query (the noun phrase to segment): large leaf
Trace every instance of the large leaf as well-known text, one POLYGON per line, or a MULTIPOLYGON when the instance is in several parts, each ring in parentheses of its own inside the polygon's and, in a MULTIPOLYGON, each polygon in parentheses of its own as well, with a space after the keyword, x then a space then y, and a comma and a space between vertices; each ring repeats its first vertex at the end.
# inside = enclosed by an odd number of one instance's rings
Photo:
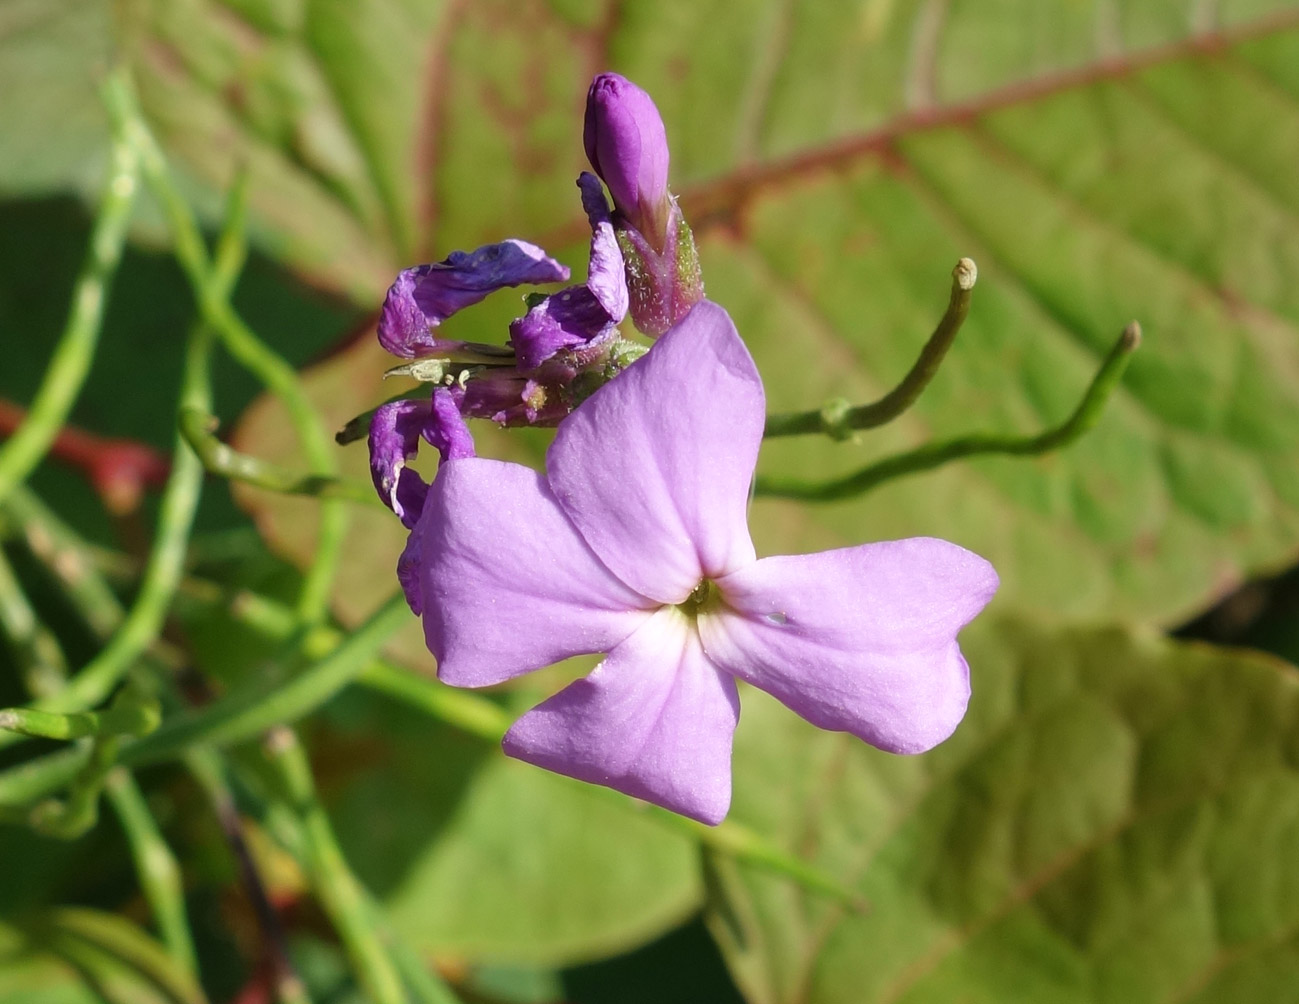
MULTIPOLYGON (((1299 184, 1299 9, 1280 3, 1096 5, 1009 0, 996 4, 891 3, 778 5, 669 2, 621 7, 601 18, 579 4, 432 6, 371 0, 364 4, 285 4, 282 21, 239 22, 184 4, 166 17, 169 60, 140 48, 148 102, 177 155, 220 184, 225 156, 252 149, 264 222, 297 265, 376 304, 393 270, 417 251, 435 254, 512 234, 553 239, 576 270, 584 264, 572 179, 581 166, 580 107, 589 72, 609 62, 649 87, 663 109, 674 146, 674 172, 700 236, 709 294, 733 312, 764 372, 773 409, 814 407, 833 395, 868 400, 902 376, 946 299, 947 270, 961 253, 981 264, 973 316, 931 390, 909 417, 855 445, 798 439, 766 446, 762 469, 823 478, 928 439, 978 428, 1031 431, 1064 418, 1125 321, 1141 318, 1148 339, 1100 427, 1075 449, 1039 460, 981 459, 890 486, 870 498, 819 508, 765 501, 754 508, 760 551, 790 551, 920 533, 948 536, 990 557, 1003 574, 1002 605, 1084 615, 1180 619, 1252 572, 1290 562, 1299 538, 1299 184), (280 96, 274 120, 297 136, 331 121, 344 156, 327 176, 265 130, 266 92, 280 96), (201 67, 186 63, 188 37, 205 33, 238 39, 201 67), (296 91, 267 78, 289 66, 315 82, 296 91)), ((313 377, 335 420, 379 400, 381 356, 362 350, 333 360, 313 377)), ((258 501, 268 533, 291 553, 308 553, 307 505, 283 511, 258 501)), ((496 310, 478 308, 452 322, 458 335, 499 341, 519 302, 506 295, 496 310)), ((396 527, 362 524, 353 546, 387 574, 400 543, 396 527)), ((247 429, 247 446, 287 458, 264 412, 247 429)))
POLYGON ((110 6, 102 0, 8 0, 0 9, 0 91, 9 97, 0 104, 0 135, 6 139, 0 147, 0 194, 35 194, 68 187, 95 194, 107 162, 107 126, 96 96, 95 83, 109 61, 112 32, 110 6))
POLYGON ((748 692, 737 742, 734 817, 807 855, 862 893, 869 911, 854 915, 730 863, 720 863, 711 923, 746 994, 755 1004, 985 1001, 1266 1003, 1292 999, 1299 980, 1299 737, 1299 678, 1292 667, 1263 656, 1114 630, 1046 630, 995 619, 972 627, 962 639, 976 678, 972 710, 952 740, 922 758, 889 757, 844 736, 815 732, 769 699, 748 692))
POLYGON ((628 801, 604 797, 607 793, 502 757, 498 749, 429 722, 426 716, 380 701, 348 703, 343 734, 316 736, 341 843, 364 882, 387 902, 389 920, 412 944, 443 959, 555 965, 605 956, 646 941, 699 908, 702 893, 697 847, 687 835, 664 827, 628 801))
POLYGON ((163 948, 126 918, 85 908, 67 908, 29 918, 26 926, 0 924, 0 998, 8 1004, 206 1004, 206 998, 190 976, 176 967, 163 948))

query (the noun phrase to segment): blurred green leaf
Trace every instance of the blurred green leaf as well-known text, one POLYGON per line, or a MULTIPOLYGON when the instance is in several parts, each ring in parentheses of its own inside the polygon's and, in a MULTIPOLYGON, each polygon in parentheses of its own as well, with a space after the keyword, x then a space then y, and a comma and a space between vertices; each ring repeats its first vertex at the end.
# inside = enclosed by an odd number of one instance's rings
POLYGON ((845 736, 816 732, 762 694, 747 692, 737 746, 733 817, 814 859, 865 895, 870 912, 853 916, 770 879, 721 861, 709 922, 748 998, 756 1004, 783 1002, 1093 1002, 1274 1002, 1281 988, 1299 986, 1299 858, 1294 853, 1299 825, 1299 674, 1270 657, 1112 630, 1052 630, 996 619, 973 626, 961 640, 974 672, 974 697, 968 717, 951 740, 921 758, 890 757, 845 736))
POLYGON ((8 1004, 206 1004, 202 991, 167 956, 164 949, 126 919, 86 908, 64 908, 31 918, 31 925, 23 928, 0 925, 0 998, 8 1004))
POLYGON ((552 966, 606 956, 641 943, 680 922, 700 905, 702 894, 696 845, 689 837, 649 819, 629 799, 622 805, 576 782, 504 758, 497 750, 390 702, 354 695, 333 707, 334 732, 313 736, 314 759, 342 847, 361 880, 386 902, 388 920, 413 946, 453 963, 479 959, 508 964, 552 966))
POLYGON ((96 94, 96 83, 108 66, 112 40, 111 5, 103 0, 7 0, 0 8, 0 92, 8 96, 0 105, 0 135, 6 138, 0 149, 0 196, 43 194, 71 187, 90 198, 98 191, 107 162, 107 124, 96 94))
MULTIPOLYGON (((1217 4, 1221 27, 1192 22, 1185 3, 1085 6, 1006 0, 995 7, 914 3, 764 7, 710 3, 635 5, 587 28, 537 4, 509 17, 498 2, 432 9, 372 1, 346 17, 401 18, 426 75, 382 105, 359 96, 349 106, 356 152, 384 150, 384 175, 361 184, 377 206, 406 192, 426 256, 513 234, 543 239, 580 272, 585 252, 571 181, 581 166, 581 95, 592 69, 610 62, 652 90, 667 118, 677 181, 700 238, 710 295, 731 310, 763 369, 773 410, 813 407, 834 396, 869 401, 901 377, 945 303, 949 268, 961 253, 975 257, 982 273, 971 316, 942 372, 912 414, 854 445, 805 438, 768 444, 763 470, 825 478, 930 438, 972 430, 1032 432, 1065 417, 1125 322, 1140 318, 1148 337, 1101 426, 1076 448, 1037 460, 983 458, 888 486, 869 498, 821 507, 762 501, 754 510, 760 552, 800 551, 878 538, 937 533, 986 554, 1002 573, 1001 605, 1073 615, 1182 620, 1252 572, 1283 567, 1299 548, 1299 278, 1299 8, 1284 4, 1217 4)), ((315 249, 348 274, 332 280, 286 243, 281 249, 300 267, 379 303, 385 283, 402 264, 383 210, 353 218, 383 269, 357 270, 350 237, 315 249)), ((400 388, 379 384, 383 356, 358 348, 311 373, 318 399, 338 423, 400 388)), ((370 596, 370 576, 388 579, 403 533, 376 513, 353 534, 352 594, 370 596)), ((210 98, 212 85, 181 76, 155 110, 178 155, 190 159, 201 139, 178 109, 210 98)), ((300 558, 312 548, 311 504, 252 502, 273 542, 300 558)), ((500 342, 519 301, 508 293, 448 324, 449 336, 500 342)), ((273 410, 257 411, 244 430, 244 448, 286 461, 292 449, 273 410)), ((224 90, 256 83, 233 57, 217 74, 224 90)), ((286 45, 318 41, 309 16, 286 45)), ((300 226, 318 227, 324 219, 299 201, 300 226)), ((313 50, 317 67, 332 66, 328 52, 313 50)), ((224 103, 231 130, 244 121, 224 103)))

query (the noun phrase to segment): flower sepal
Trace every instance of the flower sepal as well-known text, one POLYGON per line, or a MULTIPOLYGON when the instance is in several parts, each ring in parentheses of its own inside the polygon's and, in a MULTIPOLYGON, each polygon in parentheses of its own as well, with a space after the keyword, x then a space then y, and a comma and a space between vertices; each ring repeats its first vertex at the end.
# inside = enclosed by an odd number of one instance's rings
POLYGON ((652 337, 660 336, 688 314, 691 308, 705 297, 701 268, 693 234, 674 197, 671 201, 663 252, 656 251, 645 237, 618 214, 614 215, 615 234, 626 265, 629 296, 629 312, 638 330, 652 337))

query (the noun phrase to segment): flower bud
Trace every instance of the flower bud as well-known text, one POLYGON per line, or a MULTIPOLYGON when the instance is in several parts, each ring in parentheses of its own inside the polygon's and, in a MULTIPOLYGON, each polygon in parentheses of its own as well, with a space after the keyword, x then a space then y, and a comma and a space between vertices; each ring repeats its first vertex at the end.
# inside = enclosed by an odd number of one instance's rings
POLYGON ((618 74, 605 73, 596 77, 588 91, 584 128, 584 145, 590 165, 608 187, 618 212, 659 251, 663 250, 671 201, 667 188, 669 153, 664 124, 652 100, 645 91, 618 74))

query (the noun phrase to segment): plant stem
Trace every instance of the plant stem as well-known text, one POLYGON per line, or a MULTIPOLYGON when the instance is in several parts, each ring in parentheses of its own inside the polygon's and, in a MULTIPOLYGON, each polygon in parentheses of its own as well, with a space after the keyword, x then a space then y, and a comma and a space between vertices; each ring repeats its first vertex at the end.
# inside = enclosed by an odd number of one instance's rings
POLYGON ((197 976, 197 958, 186 915, 182 880, 179 865, 157 826, 141 791, 130 773, 122 768, 113 768, 106 779, 105 790, 127 837, 142 888, 149 903, 168 953, 192 978, 197 976))
POLYGON ((139 158, 120 127, 113 130, 109 176, 102 195, 87 252, 73 292, 71 312, 25 421, 0 449, 0 503, 30 474, 51 447, 87 377, 97 345, 110 283, 120 261, 138 183, 139 158))
POLYGON ((0 806, 11 808, 25 807, 39 799, 70 784, 90 760, 91 746, 90 742, 82 742, 74 746, 48 754, 0 772, 0 806))
POLYGON ((39 803, 32 809, 29 820, 32 827, 38 832, 57 839, 70 840, 77 839, 93 827, 97 821, 99 795, 109 771, 115 763, 122 740, 119 735, 99 734, 91 740, 89 755, 77 775, 72 779, 66 798, 62 801, 51 799, 39 803))
POLYGON ((58 691, 66 682, 66 661, 58 641, 37 616, 2 550, 0 550, 0 632, 8 641, 16 663, 23 675, 27 689, 34 698, 46 697, 58 691))
POLYGON ((221 758, 209 747, 195 746, 186 751, 184 758, 187 767, 209 799, 230 849, 235 858, 244 888, 257 918, 280 1004, 311 1004, 305 985, 295 969, 289 955, 287 939, 279 916, 270 900, 253 856, 244 837, 242 823, 233 793, 226 779, 226 767, 221 758))
MULTIPOLYGON (((176 255, 190 283, 203 319, 216 330, 226 350, 283 401, 300 441, 311 475, 332 479, 338 472, 331 442, 293 367, 257 337, 229 305, 228 291, 210 272, 208 257, 197 222, 174 185, 163 154, 140 113, 127 79, 119 77, 116 86, 108 93, 110 114, 138 150, 145 179, 161 202, 175 241, 176 255)), ((321 502, 319 536, 315 559, 306 574, 298 609, 307 623, 317 623, 326 613, 331 586, 339 562, 347 515, 340 499, 328 499, 321 502)))
POLYGON ((233 692, 208 705, 167 719, 157 731, 123 751, 123 762, 132 765, 173 758, 189 746, 200 742, 220 747, 252 738, 274 725, 294 721, 314 710, 354 679, 361 672, 395 630, 409 621, 410 614, 403 595, 399 591, 382 604, 368 620, 349 634, 331 654, 286 681, 260 681, 233 692))
MULTIPOLYGON (((85 710, 103 701, 130 667, 158 636, 182 572, 187 543, 201 490, 203 472, 201 463, 178 436, 172 468, 161 503, 157 532, 135 603, 105 648, 57 694, 35 704, 37 710, 67 713, 85 710)), ((194 328, 187 349, 181 400, 183 405, 208 408, 207 359, 211 343, 210 332, 204 325, 194 328)), ((0 734, 0 748, 17 738, 12 733, 0 734)))
POLYGON ((407 1004, 401 979, 373 925, 366 894, 349 868, 336 840, 327 816, 317 798, 308 760, 293 730, 278 725, 268 735, 264 747, 285 797, 301 821, 305 862, 313 889, 340 936, 369 998, 376 1004, 407 1004))
POLYGON ((977 280, 977 268, 970 258, 961 258, 953 270, 953 279, 948 307, 911 370, 893 390, 873 403, 852 407, 842 400, 832 401, 820 410, 770 415, 765 423, 764 438, 770 438, 813 433, 824 433, 836 439, 845 439, 855 430, 877 427, 894 419, 911 406, 934 376, 969 312, 972 291, 977 280))
POLYGON ((817 502, 837 500, 861 495, 888 480, 932 469, 954 460, 977 455, 1039 455, 1070 444, 1096 425, 1107 401, 1120 381, 1133 353, 1140 343, 1140 326, 1134 321, 1128 325, 1101 366, 1072 415, 1060 425, 1033 436, 1023 437, 984 433, 968 435, 924 446, 880 460, 846 477, 819 482, 769 476, 758 476, 755 485, 755 496, 791 498, 817 502))
POLYGON ((120 735, 142 736, 154 730, 159 723, 160 715, 157 705, 127 702, 100 712, 78 712, 63 714, 27 708, 15 708, 0 710, 0 729, 10 730, 26 736, 60 740, 73 740, 86 737, 120 735))
POLYGON ((19 485, 0 508, 0 515, 7 516, 5 532, 21 538, 31 553, 47 568, 94 634, 101 639, 109 637, 122 621, 125 612, 118 598, 94 566, 85 542, 32 492, 19 485))
POLYGON ((382 504, 371 486, 337 477, 302 474, 250 455, 238 452, 215 436, 217 421, 214 417, 196 409, 183 409, 179 417, 181 433, 209 473, 250 484, 271 491, 283 494, 346 499, 350 501, 378 505, 382 504))
POLYGON ((38 921, 40 933, 55 943, 51 946, 56 954, 64 955, 68 939, 93 948, 112 957, 149 981, 162 998, 175 1004, 206 1004, 207 1000, 192 974, 180 968, 164 949, 137 927, 120 916, 82 907, 60 907, 41 916, 38 921))

